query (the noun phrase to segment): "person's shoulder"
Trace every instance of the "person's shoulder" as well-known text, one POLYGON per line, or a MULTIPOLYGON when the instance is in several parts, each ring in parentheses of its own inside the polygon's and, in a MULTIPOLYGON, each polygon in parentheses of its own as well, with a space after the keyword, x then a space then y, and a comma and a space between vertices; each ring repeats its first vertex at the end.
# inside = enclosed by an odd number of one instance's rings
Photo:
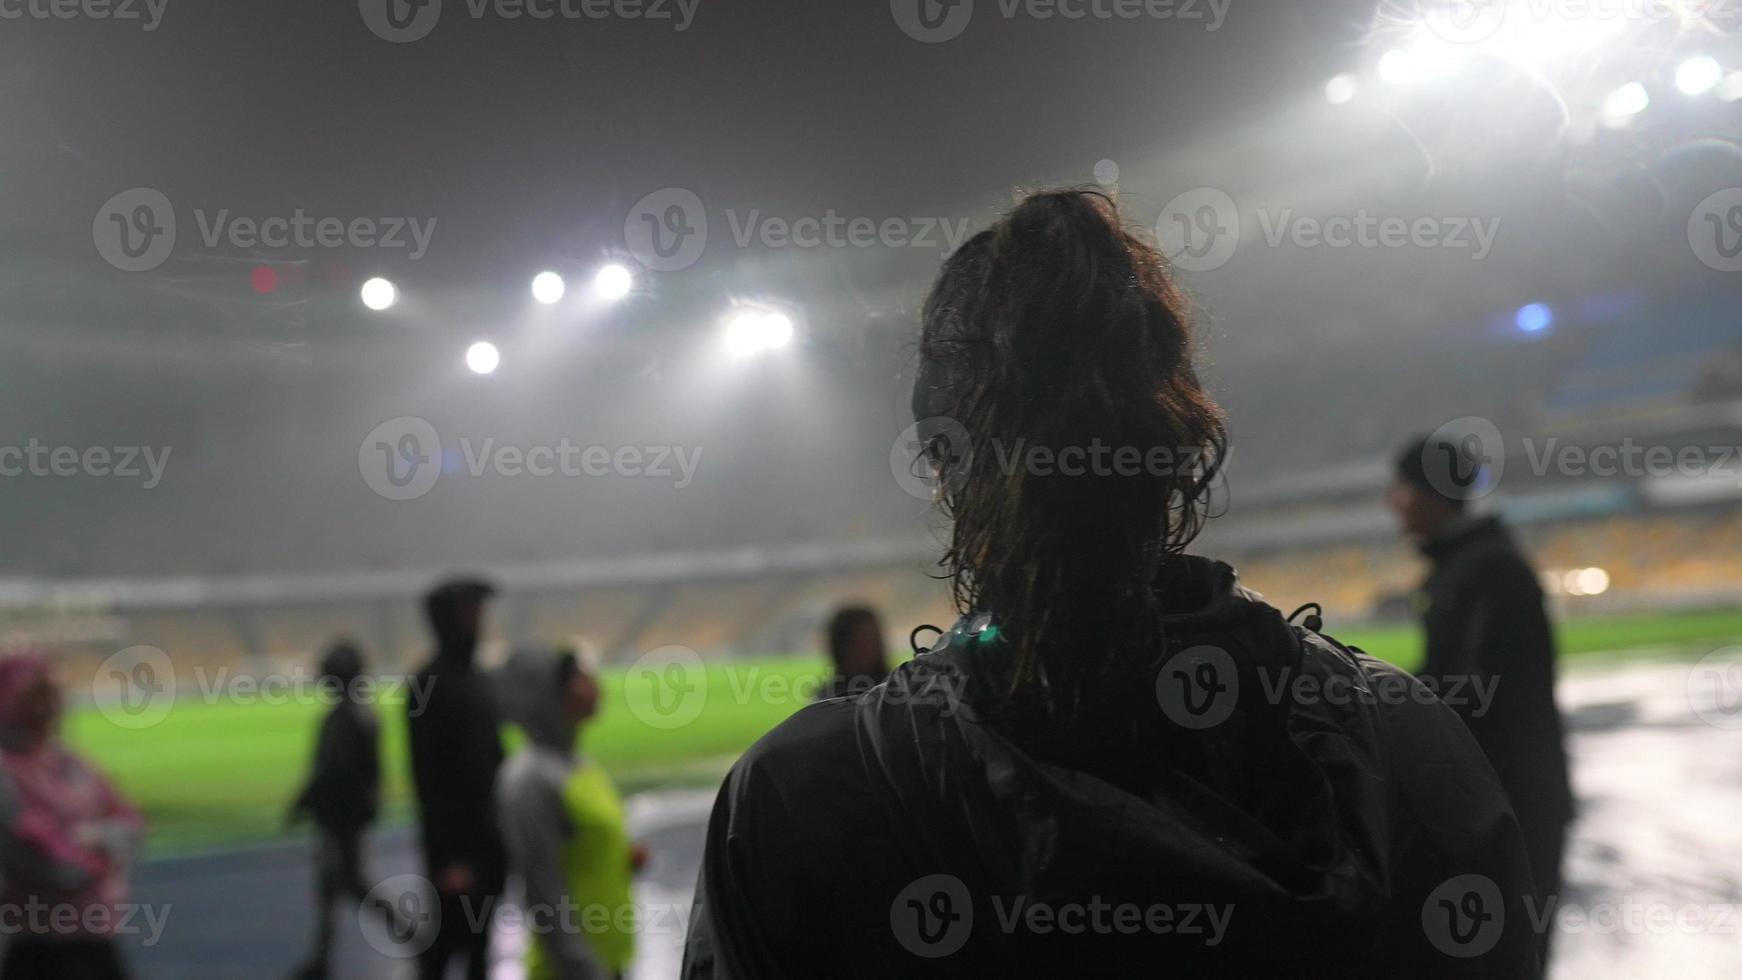
POLYGON ((857 760, 856 703, 852 698, 836 698, 811 703, 801 708, 763 736, 742 756, 736 768, 743 770, 759 770, 798 775, 822 761, 838 762, 847 757, 857 760))

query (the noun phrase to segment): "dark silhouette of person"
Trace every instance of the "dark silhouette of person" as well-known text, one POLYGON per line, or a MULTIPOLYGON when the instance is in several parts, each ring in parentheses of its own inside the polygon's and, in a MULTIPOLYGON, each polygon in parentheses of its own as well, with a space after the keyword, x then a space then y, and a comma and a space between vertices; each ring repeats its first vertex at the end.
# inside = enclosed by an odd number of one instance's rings
POLYGON ((876 612, 867 606, 849 605, 837 609, 830 617, 824 630, 832 674, 818 692, 817 700, 862 694, 886 679, 889 669, 881 621, 876 612))
MULTIPOLYGON (((340 640, 328 649, 319 663, 321 691, 333 701, 321 724, 309 776, 289 810, 290 825, 311 819, 317 832, 315 877, 316 923, 313 949, 296 976, 312 980, 328 975, 336 903, 342 898, 361 903, 369 892, 362 867, 362 844, 365 833, 377 816, 380 796, 379 719, 373 707, 360 697, 356 682, 365 674, 365 661, 355 643, 340 640)), ((384 906, 374 911, 391 919, 395 911, 384 906)))
POLYGON ((1034 194, 950 256, 923 308, 914 409, 922 454, 951 529, 943 560, 962 619, 866 695, 810 703, 757 742, 729 772, 711 815, 682 973, 691 978, 1002 976, 1371 977, 1536 977, 1523 843, 1499 782, 1464 725, 1408 674, 1323 637, 1314 618, 1298 626, 1241 585, 1229 565, 1183 551, 1202 524, 1227 443, 1220 412, 1196 378, 1189 314, 1161 253, 1122 225, 1112 202, 1099 192, 1063 191, 1034 194))
POLYGON ((427 980, 440 980, 452 956, 465 954, 469 980, 483 980, 487 975, 490 919, 504 886, 506 858, 493 806, 493 787, 504 756, 499 737, 499 713, 486 677, 473 667, 492 586, 481 581, 462 579, 443 583, 425 597, 425 611, 436 642, 435 655, 415 678, 413 689, 425 692, 423 700, 408 707, 410 753, 421 822, 422 843, 428 876, 435 888, 439 905, 435 939, 420 956, 420 975, 427 980))
MULTIPOLYGON (((1428 559, 1432 567, 1416 598, 1425 628, 1426 656, 1418 675, 1437 689, 1445 702, 1460 714, 1492 764, 1511 801, 1524 837, 1535 885, 1545 898, 1559 894, 1564 843, 1574 809, 1562 720, 1554 698, 1556 643, 1538 576, 1498 516, 1475 516, 1469 510, 1468 499, 1485 487, 1482 463, 1465 443, 1419 438, 1400 452, 1386 499, 1401 527, 1428 559)), ((1546 966, 1552 930, 1541 930, 1541 956, 1546 966)))

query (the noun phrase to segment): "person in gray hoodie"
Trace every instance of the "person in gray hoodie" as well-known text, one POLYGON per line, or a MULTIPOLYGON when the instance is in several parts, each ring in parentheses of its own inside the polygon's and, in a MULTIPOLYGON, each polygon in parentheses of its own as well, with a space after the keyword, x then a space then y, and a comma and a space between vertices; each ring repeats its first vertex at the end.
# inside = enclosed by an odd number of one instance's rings
POLYGON ((504 716, 524 733, 525 743, 504 763, 496 784, 496 804, 512 872, 523 882, 525 923, 530 936, 526 964, 528 980, 585 980, 622 975, 633 959, 635 933, 632 876, 644 860, 643 851, 628 838, 621 798, 605 771, 578 750, 579 729, 599 710, 600 688, 596 676, 572 650, 522 649, 514 652, 501 670, 497 688, 504 716))

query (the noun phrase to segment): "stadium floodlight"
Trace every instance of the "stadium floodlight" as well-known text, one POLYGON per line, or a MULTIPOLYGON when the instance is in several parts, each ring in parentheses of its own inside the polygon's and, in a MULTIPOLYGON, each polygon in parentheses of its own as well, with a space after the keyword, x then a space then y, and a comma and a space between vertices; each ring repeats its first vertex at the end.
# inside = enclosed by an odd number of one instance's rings
POLYGON ((1709 56, 1695 56, 1687 59, 1680 63, 1675 73, 1675 83, 1679 91, 1688 96, 1696 96, 1704 94, 1716 86, 1723 77, 1723 69, 1715 59, 1709 56))
POLYGON ((1564 573, 1561 580, 1562 589, 1571 596, 1597 596, 1607 592, 1611 584, 1611 576, 1605 569, 1598 567, 1575 568, 1564 573))
POLYGON ((1650 105, 1650 96, 1644 85, 1638 82, 1630 82, 1612 91, 1605 99, 1602 109, 1602 117, 1605 124, 1612 128, 1618 128, 1625 125, 1650 105))
POLYGON ((634 285, 634 276, 626 266, 618 263, 610 263, 599 269, 593 280, 593 289, 598 296, 608 301, 620 300, 629 294, 634 285))
POLYGON ((1531 303, 1519 308, 1515 315, 1515 324, 1522 332, 1530 334, 1540 333, 1553 325, 1554 317, 1552 308, 1545 303, 1531 303))
POLYGON ((374 277, 364 283, 360 291, 360 297, 365 306, 374 311, 384 311, 395 305, 398 297, 398 291, 393 283, 384 278, 374 277))
POLYGON ((1325 85, 1325 97, 1330 104, 1341 105, 1350 102, 1355 96, 1357 92, 1357 83, 1354 77, 1346 72, 1332 77, 1325 85))
POLYGON ((1418 79, 1423 73, 1415 55, 1406 49, 1396 48, 1388 51, 1381 57, 1378 63, 1379 76, 1387 83, 1393 85, 1402 85, 1418 79))
POLYGON ((546 271, 538 274, 532 281, 531 288, 534 297, 540 304, 551 305, 561 300, 566 291, 566 284, 561 275, 551 271, 546 271))
POLYGON ((725 343, 730 352, 739 356, 748 356, 786 346, 793 339, 794 327, 791 318, 778 310, 747 306, 734 311, 726 320, 725 343))
POLYGON ((496 371, 501 361, 500 353, 494 344, 487 341, 479 341, 471 346, 466 353, 466 363, 470 370, 479 375, 488 375, 496 371))

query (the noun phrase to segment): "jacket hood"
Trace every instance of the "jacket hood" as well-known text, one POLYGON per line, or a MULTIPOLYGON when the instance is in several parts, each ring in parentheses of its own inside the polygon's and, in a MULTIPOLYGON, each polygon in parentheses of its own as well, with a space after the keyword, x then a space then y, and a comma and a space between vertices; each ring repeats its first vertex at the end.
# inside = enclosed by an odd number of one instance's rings
POLYGON ((1118 669, 1064 738, 1052 732, 1036 739, 1002 716, 975 679, 985 658, 1000 656, 993 616, 970 616, 856 705, 859 743, 876 791, 898 826, 920 828, 908 844, 965 873, 970 889, 1064 901, 1219 902, 1237 906, 1248 923, 1275 915, 1320 944, 1367 917, 1386 890, 1386 811, 1380 749, 1371 707, 1351 698, 1288 699, 1280 685, 1360 680, 1354 658, 1318 636, 1293 627, 1257 595, 1240 587, 1227 564, 1189 557, 1173 564, 1166 587, 1184 611, 1166 618, 1163 649, 1118 669), (1207 702, 1178 686, 1203 680, 1207 702))
POLYGON ((505 719, 521 728, 534 744, 568 754, 573 753, 579 725, 568 717, 560 665, 567 652, 553 648, 522 648, 514 651, 500 669, 496 689, 505 719))

